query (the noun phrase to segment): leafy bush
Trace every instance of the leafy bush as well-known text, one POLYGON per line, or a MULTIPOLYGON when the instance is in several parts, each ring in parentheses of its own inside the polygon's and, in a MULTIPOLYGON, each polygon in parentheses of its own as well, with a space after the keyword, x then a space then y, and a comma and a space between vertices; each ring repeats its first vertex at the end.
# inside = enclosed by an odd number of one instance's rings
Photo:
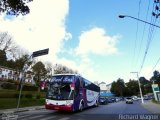
POLYGON ((4 89, 16 89, 17 86, 13 83, 10 83, 6 82, 4 83, 0 86, 4 89))
MULTIPOLYGON (((17 92, 15 95, 14 93, 14 98, 19 98, 19 94, 17 92)), ((23 96, 25 95, 21 94, 21 98, 23 98, 23 96)))
POLYGON ((30 98, 31 99, 33 97, 32 94, 27 94, 26 93, 25 98, 30 98))
POLYGON ((35 86, 31 86, 25 85, 23 87, 23 91, 37 91, 38 89, 39 88, 35 86))
POLYGON ((4 92, 0 93, 0 98, 14 98, 14 94, 12 93, 11 93, 4 92))
POLYGON ((10 79, 8 79, 5 81, 12 83, 14 83, 14 80, 10 79))
POLYGON ((40 99, 41 95, 40 97, 40 94, 37 94, 36 97, 36 99, 40 99))
POLYGON ((153 99, 152 102, 158 104, 160 104, 160 101, 155 101, 157 100, 153 99))

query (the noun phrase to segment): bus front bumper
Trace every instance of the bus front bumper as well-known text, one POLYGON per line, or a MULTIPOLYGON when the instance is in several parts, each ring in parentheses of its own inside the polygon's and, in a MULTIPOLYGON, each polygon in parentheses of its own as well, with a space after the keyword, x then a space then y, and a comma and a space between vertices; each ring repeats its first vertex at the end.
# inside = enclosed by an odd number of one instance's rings
POLYGON ((45 108, 47 109, 54 110, 60 110, 69 111, 73 111, 73 106, 71 105, 57 105, 49 104, 45 104, 45 108))

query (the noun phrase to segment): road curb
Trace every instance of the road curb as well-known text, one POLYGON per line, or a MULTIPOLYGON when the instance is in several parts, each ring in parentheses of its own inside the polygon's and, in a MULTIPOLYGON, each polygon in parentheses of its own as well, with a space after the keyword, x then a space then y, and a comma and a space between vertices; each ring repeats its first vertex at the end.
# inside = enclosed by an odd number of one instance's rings
POLYGON ((43 106, 41 107, 30 107, 26 108, 28 107, 24 108, 19 108, 18 110, 16 109, 5 109, 0 111, 0 115, 1 115, 7 112, 11 112, 16 113, 28 111, 38 110, 45 109, 45 107, 43 106))
POLYGON ((160 107, 159 107, 154 103, 151 101, 149 101, 143 104, 141 104, 141 106, 153 114, 160 114, 160 107))
POLYGON ((148 110, 148 106, 147 108, 144 102, 143 105, 141 102, 141 106, 148 111, 153 114, 155 113, 149 109, 148 110))

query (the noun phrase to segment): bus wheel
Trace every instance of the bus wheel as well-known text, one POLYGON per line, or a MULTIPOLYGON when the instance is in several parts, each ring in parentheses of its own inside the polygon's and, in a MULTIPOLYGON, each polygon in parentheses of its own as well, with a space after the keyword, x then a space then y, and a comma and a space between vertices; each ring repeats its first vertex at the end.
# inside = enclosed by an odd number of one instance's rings
POLYGON ((99 105, 98 101, 96 101, 95 106, 98 107, 99 105))

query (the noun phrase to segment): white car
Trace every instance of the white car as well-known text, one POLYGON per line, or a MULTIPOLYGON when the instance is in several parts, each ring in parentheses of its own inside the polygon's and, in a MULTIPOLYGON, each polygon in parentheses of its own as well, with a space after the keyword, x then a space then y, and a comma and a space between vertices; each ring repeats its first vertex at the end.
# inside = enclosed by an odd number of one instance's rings
POLYGON ((132 99, 135 101, 139 100, 138 99, 138 97, 136 96, 132 96, 132 99))
POLYGON ((133 104, 133 99, 131 97, 127 97, 126 99, 126 103, 129 104, 133 104))

